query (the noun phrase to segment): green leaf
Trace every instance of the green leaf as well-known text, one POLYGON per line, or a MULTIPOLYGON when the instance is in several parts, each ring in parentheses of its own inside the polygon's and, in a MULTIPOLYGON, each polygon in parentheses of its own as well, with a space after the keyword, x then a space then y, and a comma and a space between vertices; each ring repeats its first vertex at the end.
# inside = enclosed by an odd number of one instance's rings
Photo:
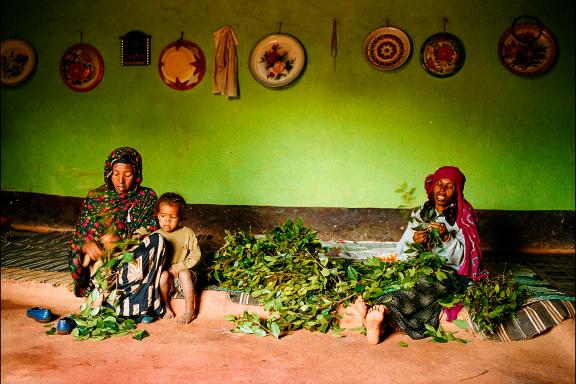
POLYGON ((401 341, 398 343, 400 347, 407 347, 409 346, 408 343, 405 342, 405 341, 401 341))
POLYGON ((444 272, 443 272, 439 269, 437 269, 435 273, 436 274, 436 278, 440 281, 442 281, 446 279, 447 277, 444 272))
POLYGON ((253 331, 253 333, 257 335, 262 337, 267 336, 267 332, 265 331, 261 328, 254 328, 253 331))
POLYGON ((228 314, 230 315, 225 315, 224 318, 226 320, 232 322, 236 320, 236 316, 234 315, 228 314))
POLYGON ((117 290, 115 288, 108 296, 106 300, 113 305, 117 297, 117 290))
POLYGON ((437 335, 436 334, 437 332, 435 328, 432 326, 428 324, 425 324, 425 328, 427 329, 429 334, 437 335))
POLYGON ((351 266, 353 265, 349 265, 347 269, 347 275, 350 280, 358 280, 358 274, 356 270, 351 266))
POLYGON ((238 327, 241 332, 243 333, 250 334, 254 333, 250 325, 246 325, 248 324, 246 322, 238 327))
POLYGON ((122 259, 124 263, 130 263, 134 261, 134 257, 133 253, 129 252, 124 252, 122 255, 122 259))
POLYGON ((341 338, 345 336, 342 333, 343 330, 341 329, 331 329, 331 335, 336 338, 341 338))
POLYGON ((272 335, 277 338, 279 338, 280 332, 281 332, 280 328, 278 324, 274 322, 272 322, 270 326, 270 330, 272 335))
POLYGON ((125 319, 121 324, 121 329, 126 330, 135 329, 136 327, 136 322, 132 319, 125 319))
POLYGON ((90 295, 90 296, 94 302, 97 301, 100 295, 100 291, 99 293, 98 289, 93 289, 90 295))
POLYGON ((464 320, 458 319, 454 320, 451 322, 461 329, 468 329, 469 327, 468 323, 464 320))
POLYGON ((149 333, 145 330, 138 330, 140 331, 135 331, 133 337, 131 337, 137 340, 141 340, 144 338, 149 336, 149 333))
POLYGON ((78 324, 77 322, 77 325, 84 325, 85 327, 92 328, 97 326, 99 318, 95 318, 91 320, 87 322, 86 322, 83 324, 78 324))
POLYGON ((100 307, 98 306, 99 307, 95 307, 91 310, 90 314, 93 316, 96 316, 100 311, 100 307))

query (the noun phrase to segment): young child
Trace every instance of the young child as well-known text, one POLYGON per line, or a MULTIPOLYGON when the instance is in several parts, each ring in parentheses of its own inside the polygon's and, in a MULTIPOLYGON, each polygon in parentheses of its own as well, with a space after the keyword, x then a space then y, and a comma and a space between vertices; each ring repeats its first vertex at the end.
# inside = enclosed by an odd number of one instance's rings
POLYGON ((165 193, 158 200, 155 206, 155 212, 157 216, 160 228, 156 231, 164 237, 166 245, 166 265, 160 276, 160 290, 165 312, 163 318, 168 319, 174 318, 175 314, 170 305, 170 293, 175 286, 174 278, 177 278, 184 295, 185 305, 185 313, 175 321, 180 325, 188 324, 196 318, 195 297, 195 286, 196 276, 193 269, 199 262, 201 258, 201 253, 195 233, 189 228, 181 225, 180 221, 184 216, 186 209, 186 203, 182 196, 175 193, 165 193))

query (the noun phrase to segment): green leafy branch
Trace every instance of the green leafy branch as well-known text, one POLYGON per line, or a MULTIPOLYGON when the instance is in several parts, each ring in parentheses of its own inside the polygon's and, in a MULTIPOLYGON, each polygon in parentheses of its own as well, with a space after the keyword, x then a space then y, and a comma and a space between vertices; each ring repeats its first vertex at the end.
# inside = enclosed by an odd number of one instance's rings
MULTIPOLYGON (((422 278, 434 281, 451 280, 453 286, 457 287, 455 271, 445 265, 445 259, 428 250, 418 249, 416 255, 405 260, 389 263, 376 258, 370 258, 359 261, 328 257, 315 232, 303 226, 301 220, 289 221, 258 238, 248 232, 238 231, 234 233, 226 232, 225 245, 213 255, 205 259, 208 279, 224 288, 243 291, 260 300, 270 315, 267 319, 262 319, 256 314, 247 312, 239 316, 230 315, 226 318, 235 324, 234 331, 264 336, 271 335, 278 338, 293 330, 304 329, 325 333, 329 331, 335 336, 341 336, 342 330, 339 325, 338 307, 348 305, 361 295, 368 305, 374 305, 385 295, 394 291, 410 289, 422 278)), ((482 331, 492 332, 499 323, 514 316, 515 311, 523 304, 526 295, 511 276, 495 276, 483 279, 473 285, 463 294, 455 294, 442 300, 441 304, 449 308, 461 302, 465 305, 482 331)), ((441 330, 434 330, 434 337, 450 341, 458 339, 441 330)), ((425 220, 435 219, 431 216, 425 220)))
POLYGON ((462 294, 450 296, 441 301, 440 304, 446 307, 451 307, 459 303, 463 304, 467 308, 472 319, 481 332, 491 334, 495 332, 497 327, 503 322, 512 319, 517 311, 524 305, 528 296, 526 288, 519 284, 514 277, 512 273, 509 271, 503 273, 484 277, 471 286, 462 294))
POLYGON ((410 188, 406 182, 403 182, 394 192, 399 194, 402 202, 397 208, 403 210, 401 213, 404 218, 404 222, 408 221, 410 217, 411 211, 416 205, 416 193, 415 195, 416 188, 414 187, 410 188))
MULTIPOLYGON (((146 330, 136 330, 137 325, 134 319, 120 317, 115 311, 119 300, 116 285, 117 270, 121 265, 132 262, 135 258, 128 248, 138 243, 138 238, 129 238, 113 243, 114 249, 106 250, 102 258, 102 264, 93 277, 94 287, 88 294, 86 300, 80 307, 80 312, 69 316, 77 325, 70 334, 77 340, 83 340, 90 339, 99 341, 114 336, 123 336, 131 334, 134 339, 141 340, 149 335, 146 330)), ((56 329, 52 326, 46 333, 50 335, 55 334, 56 329)))
POLYGON ((228 315, 224 318, 237 326, 231 332, 238 333, 253 334, 264 337, 264 336, 271 335, 277 338, 280 338, 281 330, 277 323, 270 319, 261 319, 258 314, 247 312, 249 311, 245 311, 240 315, 228 315))
POLYGON ((252 234, 241 231, 234 233, 226 232, 225 244, 215 255, 206 272, 209 277, 222 287, 246 292, 262 302, 270 317, 264 321, 255 314, 228 317, 236 326, 235 331, 264 335, 272 334, 277 337, 287 332, 301 328, 324 333, 331 331, 334 336, 341 336, 342 330, 339 326, 338 307, 348 305, 361 294, 368 305, 374 304, 384 294, 401 289, 411 289, 420 278, 444 280, 452 273, 445 267, 442 259, 428 252, 407 261, 387 263, 377 258, 371 258, 358 262, 327 257, 315 232, 303 226, 300 219, 295 222, 288 220, 281 226, 275 228, 257 240, 252 234))
MULTIPOLYGON (((431 338, 431 341, 437 343, 446 343, 450 341, 454 341, 466 344, 470 341, 454 336, 455 332, 446 332, 440 324, 436 330, 432 325, 426 324, 425 325, 428 334, 431 338)), ((453 323, 462 329, 467 329, 468 325, 465 321, 461 320, 454 320, 453 323)))
POLYGON ((407 253, 412 254, 419 254, 423 252, 430 252, 434 249, 443 247, 443 243, 440 236, 439 232, 430 225, 432 223, 436 221, 439 217, 434 209, 422 210, 419 217, 413 215, 410 219, 410 225, 412 225, 414 231, 427 231, 428 235, 423 243, 409 243, 407 249, 407 253))
POLYGON ((415 187, 410 188, 406 182, 404 182, 393 192, 400 194, 401 199, 403 203, 397 207, 400 208, 405 208, 412 209, 416 204, 416 197, 415 193, 416 189, 415 187))

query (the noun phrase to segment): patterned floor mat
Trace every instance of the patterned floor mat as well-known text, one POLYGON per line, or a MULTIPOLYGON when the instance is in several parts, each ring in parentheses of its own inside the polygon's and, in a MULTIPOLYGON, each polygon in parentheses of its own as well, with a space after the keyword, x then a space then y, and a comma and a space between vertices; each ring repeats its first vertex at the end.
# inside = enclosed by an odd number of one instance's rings
MULTIPOLYGON (((71 283, 68 272, 68 247, 72 232, 60 232, 40 233, 12 230, 0 233, 0 264, 1 276, 5 278, 41 281, 55 281, 71 283)), ((575 254, 547 255, 515 254, 486 252, 485 261, 494 265, 508 262, 512 262, 527 265, 543 278, 558 288, 568 293, 574 294, 575 280, 574 276, 575 264, 575 254)), ((323 245, 331 249, 338 249, 339 256, 354 259, 394 252, 395 242, 359 242, 347 241, 345 242, 323 242, 323 245)), ((245 298, 232 295, 231 300, 245 301, 245 298)))
POLYGON ((13 232, 9 232, 1 235, 1 267, 60 272, 68 272, 68 245, 71 238, 71 233, 63 232, 39 233, 13 232))
POLYGON ((24 231, 9 231, 0 233, 0 273, 2 278, 8 279, 49 283, 56 285, 72 285, 72 280, 68 271, 68 258, 67 251, 68 243, 71 237, 71 233, 65 232, 37 233, 24 231))

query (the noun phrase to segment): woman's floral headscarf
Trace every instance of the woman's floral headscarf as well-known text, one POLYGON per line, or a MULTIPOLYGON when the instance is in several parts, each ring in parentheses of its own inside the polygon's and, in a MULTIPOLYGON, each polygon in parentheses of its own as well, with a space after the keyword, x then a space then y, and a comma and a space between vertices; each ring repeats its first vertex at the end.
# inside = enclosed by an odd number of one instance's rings
POLYGON ((89 285, 90 278, 88 269, 82 266, 82 248, 85 242, 100 239, 104 234, 111 233, 126 238, 130 236, 138 229, 142 227, 151 233, 158 228, 156 220, 153 216, 152 208, 157 199, 157 195, 152 189, 141 186, 142 178, 142 160, 140 155, 135 149, 128 147, 122 147, 114 150, 106 160, 104 170, 104 184, 96 189, 89 192, 83 203, 75 232, 71 241, 69 267, 75 286, 75 292, 77 296, 84 296, 89 285), (127 193, 119 194, 115 189, 111 180, 112 168, 115 163, 124 163, 131 164, 135 178, 134 183, 127 193))
POLYGON ((478 223, 475 211, 471 204, 464 198, 463 192, 466 179, 464 174, 456 167, 452 166, 445 166, 440 168, 434 173, 426 177, 425 182, 425 187, 429 200, 432 199, 433 187, 438 180, 443 179, 449 179, 453 181, 456 187, 458 209, 456 223, 463 233, 465 241, 465 254, 464 260, 457 274, 470 277, 475 281, 488 273, 482 267, 482 254, 480 240, 478 233, 477 223, 478 223))

